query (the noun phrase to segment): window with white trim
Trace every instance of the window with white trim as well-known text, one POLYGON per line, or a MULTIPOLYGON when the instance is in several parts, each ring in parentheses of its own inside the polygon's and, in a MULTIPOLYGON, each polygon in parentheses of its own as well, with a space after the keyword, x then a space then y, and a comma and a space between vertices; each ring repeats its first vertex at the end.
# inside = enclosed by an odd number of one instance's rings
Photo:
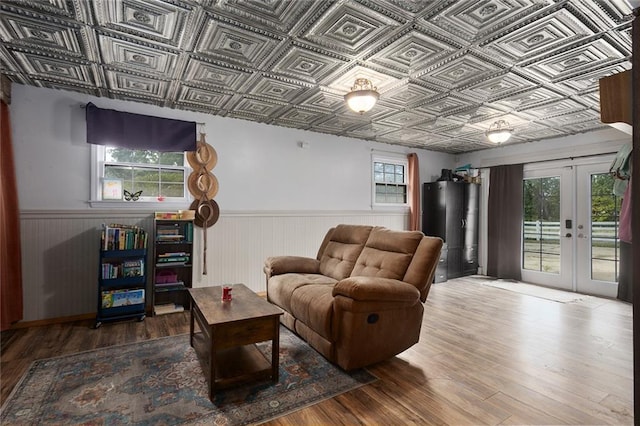
POLYGON ((407 176, 408 162, 406 158, 382 157, 374 156, 372 160, 373 177, 373 205, 401 206, 406 206, 408 203, 408 185, 407 176))
POLYGON ((93 145, 94 169, 94 178, 92 196, 92 200, 97 201, 154 202, 172 202, 183 203, 189 200, 189 192, 186 184, 190 169, 186 161, 184 152, 164 152, 145 150, 133 150, 126 148, 93 145), (117 183, 121 190, 122 199, 120 199, 104 192, 106 182, 117 183))

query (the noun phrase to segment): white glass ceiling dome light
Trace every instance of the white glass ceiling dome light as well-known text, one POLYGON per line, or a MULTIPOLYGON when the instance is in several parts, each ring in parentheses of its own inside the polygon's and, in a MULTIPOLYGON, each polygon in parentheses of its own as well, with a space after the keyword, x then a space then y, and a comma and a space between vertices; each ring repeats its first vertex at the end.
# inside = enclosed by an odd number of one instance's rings
POLYGON ((505 120, 499 120, 494 122, 486 132, 486 136, 490 142, 498 144, 506 142, 511 136, 513 130, 505 120))
POLYGON ((376 87, 372 85, 371 81, 365 78, 357 78, 350 92, 344 96, 344 98, 350 109, 361 114, 367 112, 373 108, 379 97, 376 87))

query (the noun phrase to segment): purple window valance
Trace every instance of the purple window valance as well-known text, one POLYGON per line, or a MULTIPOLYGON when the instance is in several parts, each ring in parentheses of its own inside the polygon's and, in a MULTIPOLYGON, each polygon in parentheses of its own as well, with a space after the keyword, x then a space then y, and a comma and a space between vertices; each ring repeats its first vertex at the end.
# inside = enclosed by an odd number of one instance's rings
POLYGON ((172 119, 163 118, 99 108, 90 102, 86 106, 87 136, 87 142, 91 144, 114 146, 138 150, 150 150, 166 152, 196 151, 196 123, 172 119))

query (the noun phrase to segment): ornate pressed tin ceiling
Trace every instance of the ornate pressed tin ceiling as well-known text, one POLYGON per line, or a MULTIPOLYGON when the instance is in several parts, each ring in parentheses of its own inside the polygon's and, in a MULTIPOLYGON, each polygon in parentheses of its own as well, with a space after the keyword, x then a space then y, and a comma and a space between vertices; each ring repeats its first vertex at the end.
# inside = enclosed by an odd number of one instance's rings
POLYGON ((508 121, 515 130, 509 144, 592 131, 604 127, 599 118, 598 79, 631 68, 631 9, 626 0, 339 0, 1 0, 0 5, 0 71, 16 83, 82 92, 97 96, 128 100, 386 143, 453 153, 472 151, 492 147, 483 133, 499 118, 508 121), (369 77, 380 93, 379 103, 363 116, 348 110, 343 99, 357 77, 369 77))

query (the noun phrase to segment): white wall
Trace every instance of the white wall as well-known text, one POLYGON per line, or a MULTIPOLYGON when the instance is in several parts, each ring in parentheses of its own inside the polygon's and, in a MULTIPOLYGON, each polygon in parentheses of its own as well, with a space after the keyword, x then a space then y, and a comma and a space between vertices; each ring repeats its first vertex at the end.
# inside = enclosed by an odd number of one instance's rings
POLYGON ((175 210, 161 203, 133 205, 128 209, 90 207, 90 146, 86 142, 85 110, 81 107, 90 101, 102 108, 205 123, 206 140, 217 150, 219 161, 213 172, 220 182, 220 190, 215 198, 221 209, 220 221, 207 230, 207 275, 203 274, 204 251, 202 230, 198 228, 195 236, 194 283, 196 287, 242 282, 255 291, 266 291, 261 265, 268 255, 286 254, 314 256, 324 234, 330 226, 340 223, 360 223, 402 229, 407 227, 406 209, 371 209, 371 161, 372 149, 403 156, 410 152, 418 152, 422 182, 438 178, 441 168, 452 168, 455 158, 451 155, 345 138, 196 113, 22 85, 14 85, 10 109, 21 217, 21 232, 25 321, 89 314, 96 311, 99 225, 106 222, 135 223, 151 229, 153 210, 175 210), (308 142, 308 148, 300 149, 297 142, 308 142))
MULTIPOLYGON (((66 210, 87 209, 90 196, 90 146, 86 142, 85 104, 90 101, 102 108, 203 123, 208 142, 217 150, 219 161, 213 172, 219 180, 220 188, 216 200, 222 211, 283 210, 371 210, 371 151, 375 149, 404 155, 418 151, 422 181, 430 181, 440 175, 440 169, 452 167, 455 158, 451 155, 298 130, 245 121, 104 98, 98 98, 82 94, 13 84, 11 115, 19 197, 21 210, 66 210), (309 147, 303 150, 297 144, 306 141, 309 147)), ((162 210, 161 204, 150 209, 162 210)))

